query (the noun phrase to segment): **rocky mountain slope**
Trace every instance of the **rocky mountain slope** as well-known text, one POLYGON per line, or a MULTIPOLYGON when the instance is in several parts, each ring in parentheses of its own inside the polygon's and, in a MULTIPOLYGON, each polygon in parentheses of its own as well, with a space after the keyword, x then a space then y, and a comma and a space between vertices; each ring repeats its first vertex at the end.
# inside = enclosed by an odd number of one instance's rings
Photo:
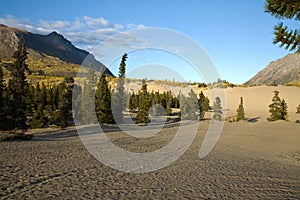
POLYGON ((58 60, 66 65, 69 63, 72 64, 81 65, 86 58, 89 57, 89 61, 84 63, 85 67, 91 64, 95 70, 99 71, 105 68, 105 73, 108 75, 113 76, 109 69, 107 68, 101 63, 95 59, 93 55, 86 51, 75 47, 73 44, 61 35, 56 32, 53 32, 47 35, 43 35, 31 33, 26 31, 6 26, 0 24, 0 60, 7 60, 11 59, 12 55, 16 48, 17 43, 19 38, 23 37, 25 44, 28 49, 30 59, 46 61, 44 60, 48 58, 53 58, 58 60))
POLYGON ((253 85, 284 85, 289 83, 298 82, 300 81, 300 54, 290 54, 282 58, 272 62, 267 66, 259 72, 252 78, 248 81, 247 80, 246 84, 253 85))

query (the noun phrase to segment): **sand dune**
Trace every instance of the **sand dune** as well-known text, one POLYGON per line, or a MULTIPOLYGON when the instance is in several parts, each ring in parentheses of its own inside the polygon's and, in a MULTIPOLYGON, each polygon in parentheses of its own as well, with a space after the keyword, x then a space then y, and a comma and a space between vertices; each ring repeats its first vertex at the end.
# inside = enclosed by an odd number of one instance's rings
MULTIPOLYGON (((72 127, 62 131, 50 129, 44 131, 38 130, 32 141, 2 142, 0 158, 0 199, 151 199, 279 199, 300 199, 300 124, 292 122, 296 119, 300 119, 300 115, 294 114, 296 106, 300 103, 300 88, 288 87, 263 87, 233 88, 226 89, 228 115, 234 115, 239 102, 240 95, 244 97, 246 115, 250 118, 257 118, 257 122, 253 123, 245 121, 236 123, 226 121, 220 138, 213 150, 203 159, 199 159, 198 154, 207 130, 210 120, 201 121, 198 126, 197 134, 193 143, 181 157, 169 166, 153 172, 138 174, 121 172, 113 169, 96 160, 87 150, 72 127), (267 122, 268 108, 275 89, 280 90, 280 96, 286 100, 289 106, 291 122, 283 121, 267 122)), ((131 137, 111 127, 106 127, 110 132, 106 134, 115 145, 132 152, 148 152, 161 148, 170 142, 178 130, 177 126, 169 126, 153 137, 141 139, 131 137)), ((192 127, 187 125, 187 130, 192 127)), ((139 130, 139 135, 144 133, 139 130)))

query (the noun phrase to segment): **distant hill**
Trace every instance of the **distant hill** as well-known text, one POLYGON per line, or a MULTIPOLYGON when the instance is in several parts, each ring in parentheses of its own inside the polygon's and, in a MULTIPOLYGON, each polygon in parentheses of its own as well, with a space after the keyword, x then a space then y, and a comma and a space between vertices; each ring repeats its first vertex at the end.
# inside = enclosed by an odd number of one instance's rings
POLYGON ((62 65, 66 65, 69 63, 79 65, 81 65, 86 58, 89 57, 89 61, 83 65, 88 65, 92 64, 93 68, 97 71, 99 71, 105 67, 105 73, 110 76, 114 76, 113 75, 110 70, 101 63, 95 59, 93 55, 86 51, 75 47, 73 44, 61 35, 56 32, 53 32, 47 35, 43 35, 31 33, 24 30, 19 29, 10 27, 0 24, 0 59, 10 60, 16 48, 17 43, 20 37, 23 37, 25 44, 28 49, 30 58, 34 58, 34 60, 42 60, 47 62, 47 58, 57 59, 65 64, 62 65))
POLYGON ((300 55, 298 54, 290 54, 282 58, 272 62, 267 66, 259 72, 252 78, 246 82, 246 84, 251 85, 284 85, 290 83, 295 83, 300 81, 300 55))

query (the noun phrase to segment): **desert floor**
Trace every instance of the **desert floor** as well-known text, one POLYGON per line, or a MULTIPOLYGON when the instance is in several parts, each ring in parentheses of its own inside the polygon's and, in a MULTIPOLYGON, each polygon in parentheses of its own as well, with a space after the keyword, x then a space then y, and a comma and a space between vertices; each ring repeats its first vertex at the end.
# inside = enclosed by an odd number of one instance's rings
MULTIPOLYGON (((198 158, 198 154, 209 123, 209 120, 200 122, 195 140, 187 151, 176 161, 169 166, 156 171, 141 174, 120 172, 104 165, 91 156, 82 143, 76 131, 64 131, 38 134, 30 141, 2 142, 0 158, 1 162, 0 193, 1 199, 22 199, 26 198, 39 199, 49 198, 66 199, 89 199, 93 198, 104 199, 300 199, 300 124, 288 122, 260 123, 252 123, 246 122, 232 123, 226 122, 221 137, 213 150, 203 159, 198 158)), ((134 152, 152 151, 163 146, 170 141, 178 127, 164 128, 157 136, 138 140, 118 132, 111 132, 106 134, 112 139, 116 145, 134 152)))
MULTIPOLYGON (((149 173, 128 173, 116 170, 104 165, 90 154, 81 141, 74 127, 63 130, 47 129, 30 131, 36 134, 31 141, 1 142, 0 167, 0 199, 44 199, 48 198, 61 199, 273 199, 300 199, 300 124, 295 122, 300 116, 295 114, 294 108, 299 100, 299 88, 279 88, 280 96, 286 98, 291 110, 289 114, 293 120, 288 122, 284 121, 267 122, 268 111, 266 107, 271 101, 273 88, 245 88, 227 90, 227 107, 229 116, 234 115, 240 96, 244 96, 246 116, 255 120, 235 123, 225 122, 221 136, 212 151, 205 158, 199 159, 198 154, 203 140, 206 135, 210 120, 206 120, 199 122, 196 136, 192 144, 180 158, 167 167, 149 173)), ((106 127, 107 135, 115 145, 132 152, 150 152, 161 148, 170 142, 178 131, 178 127, 172 126, 163 129, 153 137, 136 139, 110 127, 106 127)), ((185 125, 188 134, 195 124, 185 125)), ((140 130, 136 133, 143 135, 144 131, 140 130)))

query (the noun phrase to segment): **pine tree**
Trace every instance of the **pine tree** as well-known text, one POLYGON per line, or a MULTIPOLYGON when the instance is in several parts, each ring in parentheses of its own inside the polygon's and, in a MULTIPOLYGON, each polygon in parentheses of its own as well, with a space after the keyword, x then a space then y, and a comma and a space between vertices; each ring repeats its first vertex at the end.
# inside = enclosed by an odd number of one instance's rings
POLYGON ((106 123, 110 124, 114 123, 114 121, 111 106, 111 93, 107 83, 105 74, 103 74, 100 78, 98 82, 96 91, 95 96, 95 108, 98 120, 101 123, 106 123))
POLYGON ((181 95, 180 98, 180 106, 181 118, 183 119, 192 120, 196 120, 197 118, 197 114, 196 114, 199 110, 199 108, 197 96, 195 92, 191 89, 186 98, 184 95, 181 95))
POLYGON ((288 109, 287 111, 288 107, 287 104, 284 99, 282 99, 281 104, 281 118, 279 119, 288 121, 288 109))
MULTIPOLYGON (((269 13, 273 16, 278 19, 289 19, 300 20, 300 1, 298 0, 266 0, 265 5, 265 12, 269 13)), ((284 23, 280 23, 274 27, 274 31, 275 37, 273 41, 274 44, 280 43, 280 47, 286 46, 285 47, 285 48, 290 50, 291 51, 296 50, 299 54, 300 52, 300 34, 299 30, 292 30, 287 27, 282 24, 284 23)))
POLYGON ((275 90, 274 93, 274 97, 272 99, 272 104, 269 105, 269 110, 270 114, 271 114, 269 118, 267 118, 269 122, 270 121, 283 120, 288 120, 287 111, 287 104, 284 99, 282 101, 279 96, 279 91, 275 90))
POLYGON ((142 82, 142 86, 141 90, 139 94, 139 101, 137 117, 136 123, 148 123, 150 122, 149 113, 150 104, 149 97, 149 93, 147 91, 147 85, 144 79, 142 82))
POLYGON ((116 122, 117 123, 122 123, 123 121, 123 111, 125 110, 126 106, 126 99, 124 85, 126 66, 126 62, 127 56, 126 52, 122 57, 122 59, 119 68, 119 76, 117 85, 116 90, 112 97, 112 105, 113 115, 116 122))
POLYGON ((269 105, 269 111, 271 114, 269 118, 267 118, 269 122, 270 121, 275 121, 280 119, 281 117, 281 100, 279 96, 279 91, 275 90, 274 93, 274 95, 272 99, 272 104, 269 105))
POLYGON ((130 97, 129 102, 129 109, 132 111, 136 110, 138 106, 138 95, 133 92, 130 97))
POLYGON ((84 83, 83 92, 82 91, 81 101, 81 105, 82 123, 85 124, 90 124, 96 122, 94 117, 95 107, 94 108, 95 103, 93 100, 95 96, 95 92, 96 78, 94 70, 93 70, 91 66, 88 71, 87 79, 84 83))
POLYGON ((214 112, 213 119, 216 120, 222 120, 222 113, 223 115, 221 104, 221 99, 218 97, 216 97, 214 102, 213 105, 213 114, 214 112))
POLYGON ((207 97, 205 97, 205 96, 202 91, 201 91, 199 95, 198 103, 199 105, 199 114, 200 120, 204 118, 205 114, 205 112, 209 110, 209 101, 207 97))
POLYGON ((240 103, 238 108, 237 109, 237 115, 236 120, 239 121, 241 120, 245 120, 245 114, 243 104, 243 98, 241 97, 240 103))
POLYGON ((299 114, 300 114, 300 103, 297 108, 297 109, 296 113, 299 114))
POLYGON ((167 92, 166 101, 166 115, 168 116, 172 115, 172 98, 173 100, 172 95, 170 91, 167 92))
POLYGON ((42 104, 40 103, 37 108, 37 109, 34 114, 32 118, 31 127, 32 128, 42 128, 47 127, 47 119, 44 113, 44 109, 42 104))
POLYGON ((74 80, 75 79, 66 77, 63 83, 62 83, 58 85, 59 89, 59 92, 58 109, 55 116, 55 120, 59 123, 60 127, 66 127, 68 124, 68 120, 71 120, 72 118, 72 111, 71 113, 72 107, 72 91, 74 84, 74 80))
POLYGON ((34 113, 35 109, 36 111, 35 95, 35 89, 33 85, 32 84, 28 84, 28 89, 26 99, 26 114, 28 117, 32 117, 34 113))
POLYGON ((7 96, 8 100, 7 125, 7 129, 27 129, 26 120, 27 122, 26 113, 26 98, 28 86, 26 79, 25 72, 28 68, 26 63, 27 55, 27 51, 22 37, 18 42, 17 50, 14 52, 13 56, 14 62, 12 66, 11 73, 11 78, 8 83, 8 92, 7 96))

